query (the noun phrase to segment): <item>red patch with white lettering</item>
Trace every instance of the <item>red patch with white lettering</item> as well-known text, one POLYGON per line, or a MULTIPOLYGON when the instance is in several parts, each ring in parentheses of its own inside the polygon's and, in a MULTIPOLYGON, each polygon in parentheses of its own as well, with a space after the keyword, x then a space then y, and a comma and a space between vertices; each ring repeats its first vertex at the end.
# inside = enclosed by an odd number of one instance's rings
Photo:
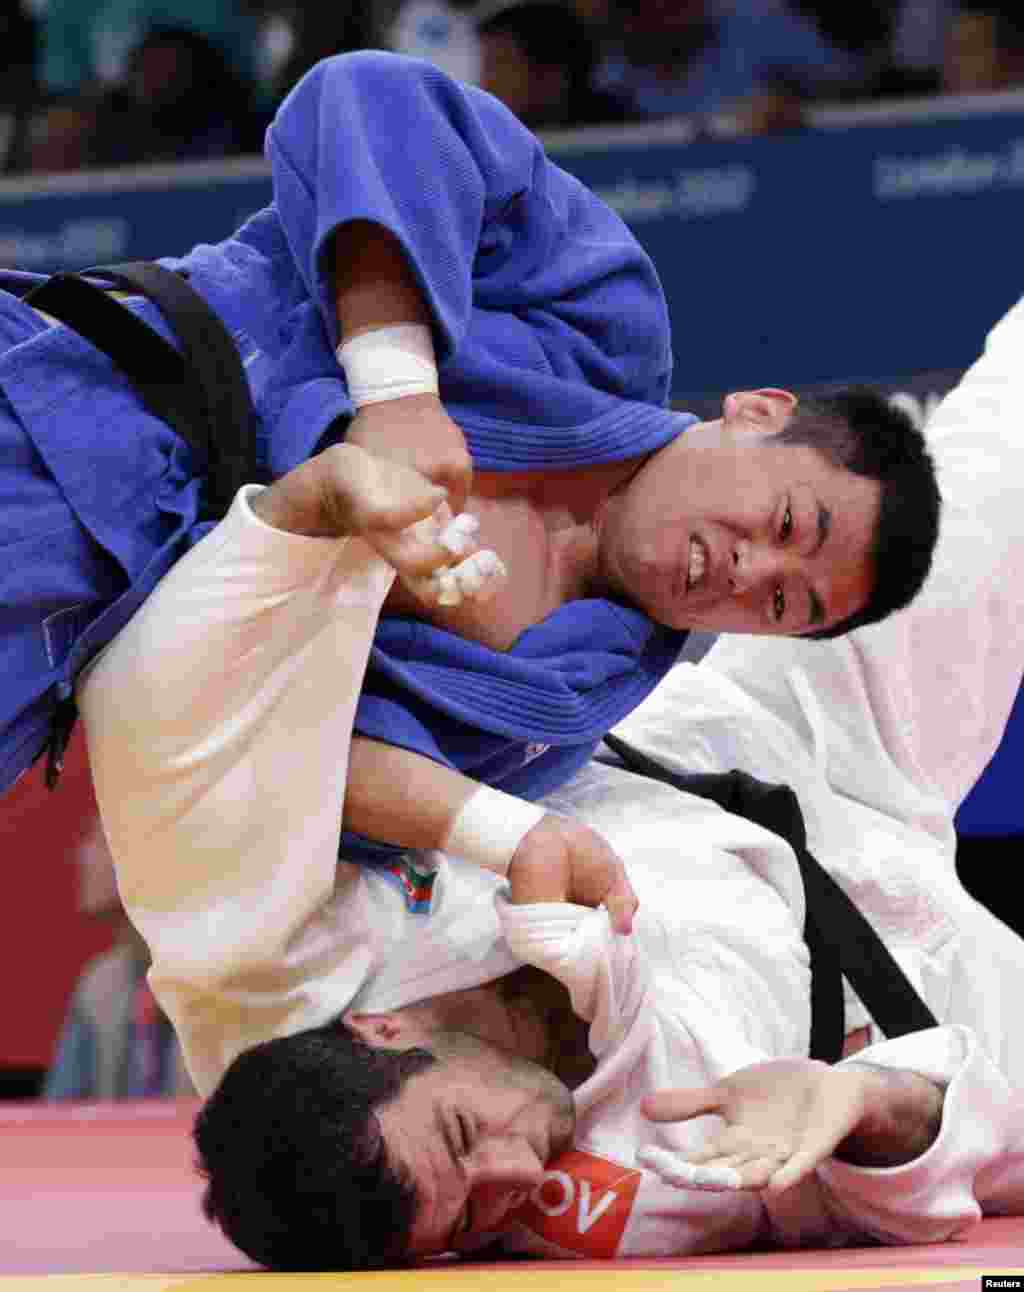
POLYGON ((586 1258, 609 1258, 615 1256, 631 1213, 643 1173, 613 1161, 574 1149, 555 1159, 547 1166, 543 1181, 511 1218, 525 1228, 570 1253, 586 1258))

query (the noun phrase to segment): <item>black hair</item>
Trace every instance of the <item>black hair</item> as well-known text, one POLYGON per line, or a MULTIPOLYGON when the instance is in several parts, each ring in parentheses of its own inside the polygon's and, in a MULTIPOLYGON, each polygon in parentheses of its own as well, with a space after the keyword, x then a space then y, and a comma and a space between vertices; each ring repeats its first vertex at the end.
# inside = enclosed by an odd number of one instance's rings
POLYGON ((259 1044, 237 1056, 195 1120, 194 1139, 199 1155, 198 1168, 207 1181, 202 1210, 248 1257, 272 1269, 292 1271, 358 1270, 405 1265, 417 1196, 405 1172, 390 1160, 375 1112, 399 1095, 407 1079, 437 1062, 425 1048, 394 1051, 367 1046, 338 1021, 327 1026, 259 1044))
POLYGON ((506 34, 515 38, 528 58, 532 61, 544 64, 556 63, 566 65, 580 56, 580 49, 588 49, 589 42, 587 30, 583 22, 567 5, 556 0, 517 0, 484 14, 478 21, 478 31, 482 34, 506 34))
POLYGON ((568 4, 553 0, 512 0, 512 2, 485 9, 477 22, 477 30, 482 35, 507 35, 516 40, 526 58, 539 65, 558 65, 564 68, 567 80, 566 96, 570 104, 570 118, 575 115, 572 105, 575 99, 586 94, 590 87, 595 59, 595 47, 587 26, 568 4))
POLYGON ((993 18, 996 43, 999 49, 1014 52, 1024 51, 1024 20, 1021 16, 1016 0, 1012 3, 1007 0, 964 0, 959 7, 964 14, 993 18))
POLYGON ((873 568, 873 589, 867 606, 833 627, 806 636, 828 639, 881 620, 910 603, 920 590, 929 571, 938 535, 941 500, 933 462, 923 435, 906 412, 890 404, 881 394, 868 388, 854 387, 832 395, 801 401, 784 429, 775 438, 783 443, 810 445, 835 465, 881 484, 881 508, 869 557, 873 568))

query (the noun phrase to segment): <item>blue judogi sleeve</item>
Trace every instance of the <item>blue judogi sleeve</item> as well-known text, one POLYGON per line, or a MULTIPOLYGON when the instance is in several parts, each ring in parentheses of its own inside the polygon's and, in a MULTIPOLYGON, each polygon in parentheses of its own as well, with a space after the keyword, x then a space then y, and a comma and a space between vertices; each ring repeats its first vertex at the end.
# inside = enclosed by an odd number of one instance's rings
POLYGON ((606 204, 547 158, 538 140, 497 100, 477 89, 456 83, 429 64, 374 51, 333 58, 316 66, 288 96, 267 134, 267 153, 273 168, 275 212, 330 353, 339 339, 328 249, 334 232, 353 221, 369 221, 391 232, 402 246, 432 313, 442 401, 467 436, 477 466, 486 469, 572 468, 649 452, 678 433, 686 423, 666 412, 672 353, 666 305, 654 267, 627 227, 606 204))
MULTIPOLYGON (((243 359, 258 415, 258 460, 276 478, 342 435, 352 406, 334 352, 337 328, 325 253, 333 231, 352 220, 374 220, 399 238, 432 310, 443 404, 465 432, 477 468, 496 470, 571 468, 651 454, 696 419, 665 409, 671 365, 667 310, 652 264, 620 219, 598 198, 547 159, 538 141, 491 96, 453 82, 430 65, 378 52, 329 58, 306 75, 282 106, 267 136, 275 199, 229 239, 163 263, 184 270, 228 326, 243 359)), ((9 672, 21 679, 0 714, 4 753, 0 784, 14 777, 39 752, 58 700, 69 696, 78 671, 122 626, 169 567, 205 530, 198 518, 199 481, 187 444, 142 408, 123 375, 81 338, 63 328, 51 329, 11 297, 9 337, 0 327, 0 425, 5 469, 0 494, 25 502, 30 484, 56 518, 47 531, 8 505, 4 541, 46 543, 47 586, 41 586, 41 557, 32 561, 33 587, 28 593, 17 582, 26 560, 13 561, 4 603, 9 672)), ((563 608, 504 653, 490 652, 425 624, 387 618, 378 632, 356 728, 522 791, 540 792, 584 758, 600 735, 637 704, 669 667, 682 641, 628 608, 595 599, 563 608)), ((139 313, 166 335, 159 313, 144 303, 139 313)))
MULTIPOLYGON (((366 220, 389 230, 400 242, 432 312, 443 403, 465 432, 478 469, 577 468, 655 451, 693 421, 665 410, 671 366, 667 310, 653 266, 628 229, 605 204, 547 158, 538 140, 491 96, 452 81, 428 64, 375 52, 326 60, 304 78, 283 105, 268 134, 277 217, 329 347, 338 342, 329 248, 334 232, 351 221, 366 220)), ((360 733, 414 750, 514 793, 534 797, 563 782, 586 760, 605 731, 638 704, 674 662, 685 635, 659 629, 640 613, 598 598, 563 607, 500 654, 413 619, 384 618, 378 630, 355 726, 360 733)), ((359 840, 346 836, 347 855, 359 852, 359 840)))

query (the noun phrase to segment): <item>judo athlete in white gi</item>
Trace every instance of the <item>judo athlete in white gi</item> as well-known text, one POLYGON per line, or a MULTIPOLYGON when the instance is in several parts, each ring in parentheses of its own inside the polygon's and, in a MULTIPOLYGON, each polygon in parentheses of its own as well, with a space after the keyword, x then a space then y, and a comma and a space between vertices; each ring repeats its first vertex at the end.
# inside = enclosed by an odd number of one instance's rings
POLYGON ((430 536, 418 548, 387 529, 427 514, 436 499, 404 479, 401 507, 374 476, 369 511, 349 494, 338 523, 373 541, 283 533, 282 485, 242 491, 225 521, 178 564, 78 688, 99 799, 125 905, 153 952, 152 986, 179 1033, 195 1083, 209 1099, 197 1129, 212 1215, 255 1260, 292 1268, 358 1268, 471 1245, 498 1230, 507 1249, 578 1257, 738 1250, 758 1240, 788 1245, 938 1241, 964 1234, 979 1216, 1024 1208, 1024 1052, 1002 1003, 1014 1000, 1024 967, 1024 947, 960 888, 952 869, 951 814, 997 742, 1019 675, 1021 537, 1005 480, 1019 478, 1024 447, 1014 429, 1024 305, 993 331, 986 353, 935 415, 930 438, 951 497, 940 554, 919 608, 848 643, 795 643, 749 660, 724 641, 701 666, 677 668, 622 733, 662 759, 693 770, 739 766, 796 785, 816 854, 855 896, 943 1026, 870 1046, 833 1069, 808 1060, 809 976, 802 889, 793 854, 781 839, 708 803, 595 762, 549 804, 590 824, 627 859, 640 906, 625 937, 597 904, 615 869, 574 873, 572 857, 513 860, 507 882, 452 855, 425 877, 411 855, 400 891, 391 875, 336 862, 345 759, 362 664, 396 564, 411 575, 452 560, 430 536), (936 684, 948 705, 933 713, 936 684))

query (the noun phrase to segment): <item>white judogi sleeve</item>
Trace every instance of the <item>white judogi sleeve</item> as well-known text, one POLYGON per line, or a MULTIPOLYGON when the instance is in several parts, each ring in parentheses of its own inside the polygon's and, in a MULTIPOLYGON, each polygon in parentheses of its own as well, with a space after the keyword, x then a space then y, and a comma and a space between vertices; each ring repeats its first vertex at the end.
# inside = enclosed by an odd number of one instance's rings
POLYGON ((982 1215, 1019 1214, 1024 1210, 1024 1093, 1010 1085, 966 1026, 946 1026, 879 1044, 861 1052, 855 1061, 918 1072, 946 1089, 940 1134, 931 1147, 915 1160, 896 1168, 857 1168, 832 1159, 816 1172, 832 1216, 840 1228, 886 1243, 927 1243, 964 1237, 982 1215))
POLYGON ((197 1088, 206 1094, 236 1052, 257 1040, 325 1022, 362 982, 373 957, 374 935, 366 889, 354 867, 338 869, 337 852, 352 719, 379 610, 393 580, 393 570, 357 539, 300 538, 261 523, 247 503, 251 485, 240 492, 226 518, 174 567, 80 683, 78 698, 104 827, 115 859, 122 901, 153 954, 152 988, 179 1032, 197 1088))

